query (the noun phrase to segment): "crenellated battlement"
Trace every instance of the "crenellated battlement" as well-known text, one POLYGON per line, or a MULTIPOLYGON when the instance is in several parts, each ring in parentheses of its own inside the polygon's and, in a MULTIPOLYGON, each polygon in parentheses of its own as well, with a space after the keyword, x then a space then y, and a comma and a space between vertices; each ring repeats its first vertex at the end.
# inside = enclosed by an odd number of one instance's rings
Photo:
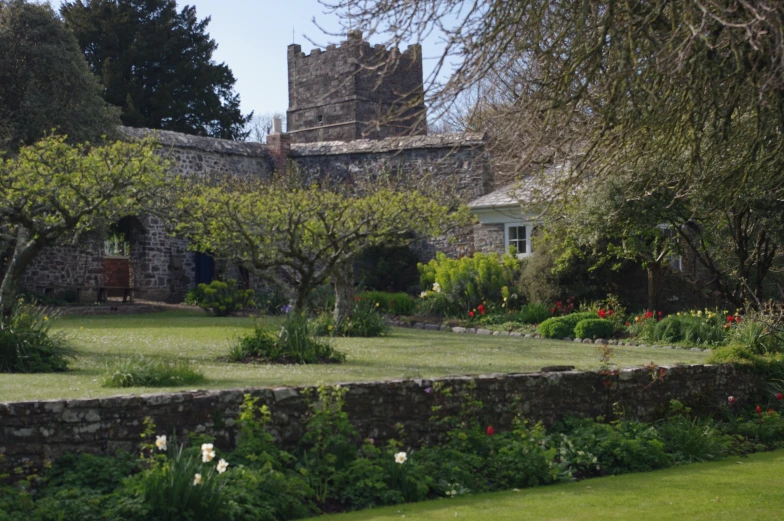
POLYGON ((350 141, 356 139, 379 139, 387 137, 425 133, 423 92, 422 54, 420 45, 411 45, 402 53, 396 48, 387 48, 383 45, 373 45, 363 40, 361 31, 352 31, 340 45, 329 45, 325 50, 315 48, 305 55, 300 45, 293 44, 288 47, 289 103, 287 128, 294 142, 335 141, 350 141))

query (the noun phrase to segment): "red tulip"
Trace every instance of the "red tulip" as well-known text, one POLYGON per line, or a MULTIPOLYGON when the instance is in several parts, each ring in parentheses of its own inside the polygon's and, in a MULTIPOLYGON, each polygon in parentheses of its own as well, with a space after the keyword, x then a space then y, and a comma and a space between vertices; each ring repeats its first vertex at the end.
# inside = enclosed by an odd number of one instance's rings
POLYGON ((604 319, 606 316, 606 312, 604 310, 600 309, 599 311, 598 309, 598 314, 601 319, 604 319))
POLYGON ((486 430, 486 434, 489 436, 493 436, 495 433, 494 429, 492 426, 488 426, 486 430))
POLYGON ((610 309, 607 312, 608 317, 613 315, 613 311, 614 310, 610 309))
POLYGON ((473 311, 469 311, 468 316, 469 314, 469 317, 473 318, 475 314, 474 313, 473 311))
POLYGON ((776 394, 776 398, 779 400, 780 400, 784 399, 784 394, 783 394, 780 392, 776 394))
POLYGON ((627 326, 627 327, 631 325, 631 323, 627 321, 625 325, 627 326))
POLYGON ((728 402, 730 405, 734 405, 736 401, 734 397, 733 396, 729 396, 728 398, 728 402))
POLYGON ((757 413, 760 414, 762 413, 762 409, 761 406, 758 405, 755 410, 756 410, 757 413))

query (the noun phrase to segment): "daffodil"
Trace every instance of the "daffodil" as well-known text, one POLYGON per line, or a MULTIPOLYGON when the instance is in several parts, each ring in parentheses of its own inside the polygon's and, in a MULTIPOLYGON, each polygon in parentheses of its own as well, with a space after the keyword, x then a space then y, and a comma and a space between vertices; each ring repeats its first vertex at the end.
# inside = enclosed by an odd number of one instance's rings
POLYGON ((194 486, 201 485, 202 483, 202 476, 200 473, 196 473, 194 476, 193 484, 194 486))
POLYGON ((162 451, 166 451, 167 449, 167 439, 166 435, 160 435, 156 437, 155 445, 158 450, 162 451))
POLYGON ((407 456, 405 452, 399 452, 394 455, 395 461, 395 462, 399 464, 403 464, 407 460, 407 456))
POLYGON ((207 443, 201 445, 202 457, 202 462, 207 463, 213 460, 216 454, 213 448, 213 444, 207 443))
POLYGON ((216 469, 219 475, 226 471, 228 466, 230 464, 223 459, 221 459, 218 463, 216 469))

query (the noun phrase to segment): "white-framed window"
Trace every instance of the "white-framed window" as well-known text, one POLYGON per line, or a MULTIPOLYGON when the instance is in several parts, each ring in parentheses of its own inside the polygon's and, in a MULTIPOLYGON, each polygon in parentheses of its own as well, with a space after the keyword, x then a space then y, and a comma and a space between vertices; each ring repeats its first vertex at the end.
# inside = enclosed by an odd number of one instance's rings
POLYGON ((518 257, 524 257, 533 253, 533 249, 531 243, 532 226, 521 222, 505 223, 505 251, 509 251, 512 246, 516 247, 518 257))

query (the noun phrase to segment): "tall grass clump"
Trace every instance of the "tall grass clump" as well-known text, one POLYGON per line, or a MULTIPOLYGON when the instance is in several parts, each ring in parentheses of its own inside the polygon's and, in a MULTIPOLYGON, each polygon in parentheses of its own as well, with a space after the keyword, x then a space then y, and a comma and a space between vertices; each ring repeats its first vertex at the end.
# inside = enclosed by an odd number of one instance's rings
POLYGON ((68 358, 73 356, 73 350, 63 336, 50 330, 51 320, 46 310, 20 300, 7 318, 0 316, 0 372, 9 373, 37 373, 66 371, 68 358))
POLYGON ((257 362, 299 364, 337 363, 345 361, 345 355, 333 348, 328 339, 316 337, 312 332, 307 317, 302 314, 293 312, 288 314, 280 330, 277 335, 257 323, 252 334, 239 338, 236 342, 229 346, 228 359, 235 362, 257 362))
POLYGON ((140 356, 118 357, 109 367, 109 373, 103 378, 102 386, 110 388, 143 387, 167 387, 194 384, 203 382, 207 379, 199 370, 192 367, 188 361, 169 361, 140 356))

